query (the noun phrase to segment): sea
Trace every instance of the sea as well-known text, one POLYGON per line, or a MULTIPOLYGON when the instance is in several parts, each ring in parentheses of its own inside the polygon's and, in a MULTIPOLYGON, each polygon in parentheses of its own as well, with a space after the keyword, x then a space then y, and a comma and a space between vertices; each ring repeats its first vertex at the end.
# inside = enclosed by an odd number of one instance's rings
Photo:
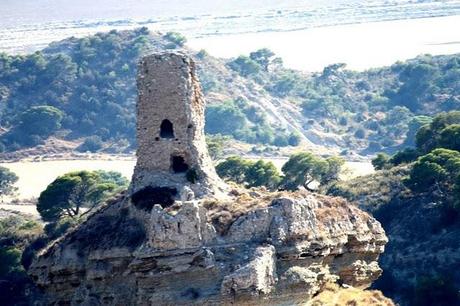
POLYGON ((23 54, 40 50, 50 43, 71 36, 82 37, 102 31, 129 29, 143 27, 162 32, 175 31, 186 35, 189 46, 195 49, 206 49, 213 55, 221 57, 233 57, 250 52, 257 48, 268 47, 281 56, 288 67, 310 71, 318 71, 327 65, 344 61, 351 69, 362 70, 383 65, 388 65, 397 60, 403 60, 423 53, 448 54, 460 52, 460 0, 433 1, 429 0, 414 1, 400 0, 315 0, 303 1, 285 0, 281 1, 267 0, 192 0, 73 0, 0 0, 0 52, 11 54, 23 54))

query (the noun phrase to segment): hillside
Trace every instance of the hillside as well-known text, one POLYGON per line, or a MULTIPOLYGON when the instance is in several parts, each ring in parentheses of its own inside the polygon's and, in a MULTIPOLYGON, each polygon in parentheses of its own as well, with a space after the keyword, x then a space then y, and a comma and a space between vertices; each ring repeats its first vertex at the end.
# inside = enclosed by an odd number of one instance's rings
POLYGON ((384 271, 382 278, 373 285, 401 305, 436 305, 443 306, 458 305, 460 301, 460 275, 456 272, 460 267, 460 195, 460 111, 454 111, 435 116, 432 123, 419 129, 416 135, 417 145, 416 150, 404 150, 387 159, 381 153, 372 162, 378 170, 375 174, 359 177, 347 182, 342 181, 329 188, 327 192, 332 195, 339 195, 353 202, 362 209, 371 213, 382 225, 389 237, 389 242, 379 261, 384 271))
POLYGON ((25 56, 0 55, 0 106, 2 131, 0 150, 10 152, 43 144, 49 136, 72 142, 75 149, 80 151, 131 152, 135 149, 134 106, 136 100, 135 77, 139 57, 148 52, 179 48, 192 55, 196 61, 208 105, 206 116, 206 134, 224 134, 244 142, 259 145, 287 146, 300 144, 305 148, 321 153, 370 154, 381 150, 392 152, 402 146, 413 144, 413 131, 438 111, 458 109, 460 105, 460 56, 422 56, 410 61, 360 73, 347 70, 343 64, 330 65, 321 74, 310 74, 283 68, 281 59, 265 49, 230 60, 217 59, 203 51, 192 51, 183 46, 185 38, 176 33, 161 34, 149 32, 145 27, 131 31, 101 33, 81 39, 71 38, 53 44, 39 52, 25 56), (49 124, 37 128, 33 123, 38 119, 49 124), (36 108, 51 105, 52 109, 36 108))

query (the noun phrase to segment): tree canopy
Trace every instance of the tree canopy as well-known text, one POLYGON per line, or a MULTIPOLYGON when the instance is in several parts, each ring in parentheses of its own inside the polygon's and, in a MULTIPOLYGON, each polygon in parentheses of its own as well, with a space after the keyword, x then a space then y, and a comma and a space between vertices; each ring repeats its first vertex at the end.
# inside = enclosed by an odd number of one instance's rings
POLYGON ((457 178, 460 174, 460 152, 447 149, 439 148, 434 150, 430 153, 420 157, 417 160, 412 167, 409 177, 406 182, 411 189, 417 192, 426 192, 432 190, 432 188, 437 188, 441 190, 451 190, 453 187, 457 178))
POLYGON ((216 170, 219 176, 222 178, 233 181, 240 184, 243 184, 248 187, 253 187, 264 186, 272 190, 277 188, 280 181, 282 180, 279 172, 272 162, 266 162, 262 160, 254 161, 246 160, 238 156, 231 156, 216 166, 216 170))
POLYGON ((105 200, 112 194, 121 188, 126 187, 128 183, 127 179, 117 172, 95 171, 79 171, 75 172, 71 172, 59 177, 50 184, 40 195, 38 200, 37 209, 44 221, 57 221, 63 216, 74 218, 84 213, 83 208, 86 212, 90 211, 105 200))
POLYGON ((245 77, 258 73, 262 68, 260 64, 254 60, 249 57, 242 55, 232 61, 228 64, 231 69, 237 72, 241 75, 245 77))
POLYGON ((416 144, 418 149, 423 153, 427 153, 436 148, 451 148, 456 150, 460 147, 458 137, 459 133, 460 115, 460 111, 450 111, 452 112, 440 113, 435 116, 430 124, 421 127, 416 134, 416 144))
POLYGON ((338 179, 339 174, 344 163, 343 159, 336 157, 332 157, 325 159, 316 156, 308 152, 301 152, 290 156, 289 160, 283 165, 282 170, 284 174, 282 183, 283 187, 289 190, 293 190, 301 186, 308 190, 312 190, 311 184, 316 181, 322 184, 327 184, 338 179))
POLYGON ((19 179, 17 175, 13 172, 7 168, 5 167, 0 166, 0 200, 3 196, 8 195, 12 195, 18 189, 14 187, 14 185, 18 180, 19 179))

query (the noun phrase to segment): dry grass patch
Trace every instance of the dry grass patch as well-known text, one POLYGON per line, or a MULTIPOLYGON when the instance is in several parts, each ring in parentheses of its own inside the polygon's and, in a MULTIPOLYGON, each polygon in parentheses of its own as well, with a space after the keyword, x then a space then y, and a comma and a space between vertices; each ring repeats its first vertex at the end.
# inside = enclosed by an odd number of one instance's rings
POLYGON ((208 219, 214 226, 221 235, 225 235, 233 222, 241 216, 255 210, 268 207, 274 199, 281 197, 288 197, 297 198, 302 197, 301 192, 294 192, 281 191, 271 192, 262 187, 246 189, 235 185, 230 193, 233 197, 231 199, 224 201, 215 200, 215 199, 204 200, 202 204, 208 211, 208 219))
POLYGON ((374 290, 363 290, 350 287, 346 289, 335 284, 328 284, 321 293, 304 305, 307 306, 394 306, 395 304, 389 299, 384 296, 380 291, 374 290))

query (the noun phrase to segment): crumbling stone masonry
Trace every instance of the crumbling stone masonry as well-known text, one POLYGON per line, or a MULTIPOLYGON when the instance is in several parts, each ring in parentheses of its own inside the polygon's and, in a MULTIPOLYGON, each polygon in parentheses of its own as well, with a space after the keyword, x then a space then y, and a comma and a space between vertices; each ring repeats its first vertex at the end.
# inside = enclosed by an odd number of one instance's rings
POLYGON ((218 178, 207 150, 204 133, 204 114, 205 104, 195 72, 195 65, 192 59, 181 53, 161 53, 145 56, 139 64, 138 81, 137 129, 138 148, 137 153, 137 162, 132 180, 131 189, 135 203, 136 197, 140 199, 152 199, 163 206, 172 204, 175 199, 185 200, 219 195, 225 188, 224 183, 218 178))

